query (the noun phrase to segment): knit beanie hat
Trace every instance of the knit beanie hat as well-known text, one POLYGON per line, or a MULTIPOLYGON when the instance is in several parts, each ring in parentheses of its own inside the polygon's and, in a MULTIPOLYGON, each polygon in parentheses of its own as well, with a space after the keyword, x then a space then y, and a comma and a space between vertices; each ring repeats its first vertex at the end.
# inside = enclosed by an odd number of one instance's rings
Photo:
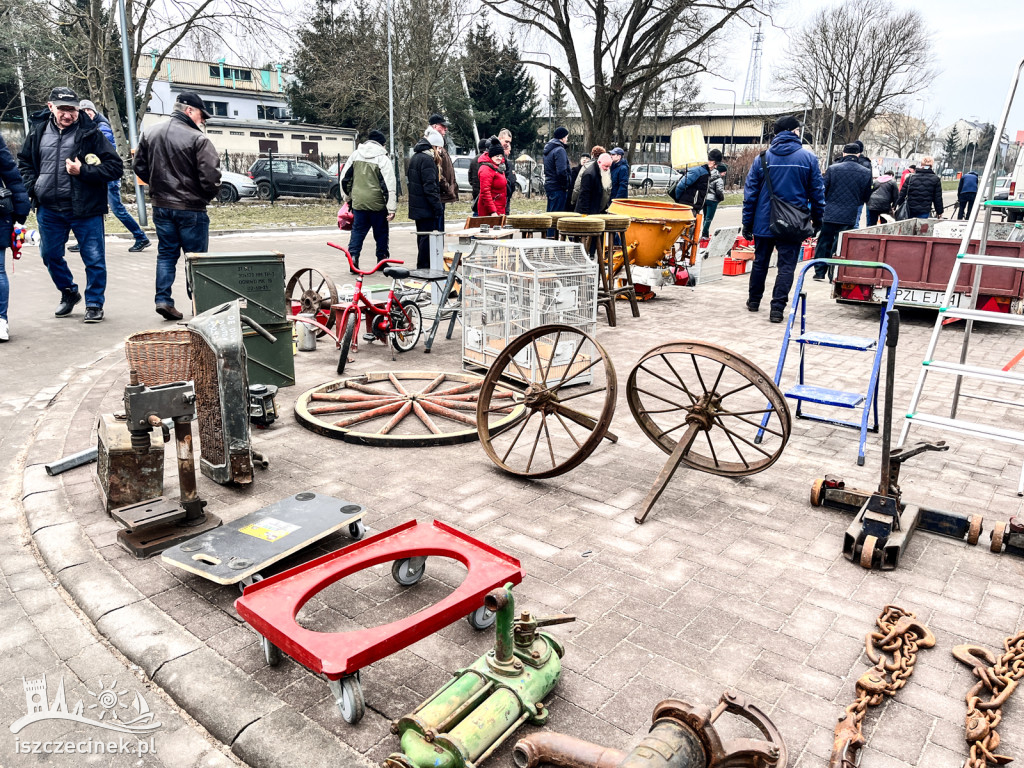
POLYGON ((568 136, 569 132, 567 128, 563 126, 558 126, 554 131, 553 135, 555 139, 561 139, 568 136))
POLYGON ((380 131, 376 130, 371 130, 367 137, 369 141, 373 141, 382 145, 384 145, 386 141, 384 134, 380 131))
POLYGON ((774 125, 774 132, 777 134, 786 131, 793 131, 800 127, 800 122, 794 115, 787 115, 777 119, 774 125))
POLYGON ((492 143, 487 150, 487 154, 492 158, 500 156, 504 156, 504 149, 499 142, 497 145, 492 143))

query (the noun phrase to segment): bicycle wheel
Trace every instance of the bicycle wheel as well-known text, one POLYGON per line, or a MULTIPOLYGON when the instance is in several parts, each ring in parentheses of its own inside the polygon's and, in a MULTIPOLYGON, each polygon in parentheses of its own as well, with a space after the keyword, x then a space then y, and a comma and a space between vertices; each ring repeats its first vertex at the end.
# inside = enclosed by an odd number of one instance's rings
POLYGON ((418 341, 422 330, 422 315, 419 306, 411 300, 403 300, 400 305, 405 311, 407 318, 397 309, 392 309, 391 314, 392 331, 390 335, 394 348, 400 352, 406 352, 412 350, 418 341))
POLYGON ((340 354, 337 369, 337 374, 342 375, 346 366, 355 330, 356 322, 356 318, 354 313, 350 313, 345 322, 345 327, 342 336, 340 354))

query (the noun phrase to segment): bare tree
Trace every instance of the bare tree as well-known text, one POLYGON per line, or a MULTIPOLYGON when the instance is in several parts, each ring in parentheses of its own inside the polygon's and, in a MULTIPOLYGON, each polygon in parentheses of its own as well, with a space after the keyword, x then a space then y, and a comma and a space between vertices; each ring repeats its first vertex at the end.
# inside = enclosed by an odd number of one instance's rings
POLYGON ((935 118, 928 120, 906 114, 906 110, 900 106, 893 111, 879 114, 869 126, 874 129, 873 134, 874 143, 883 149, 889 150, 897 157, 904 158, 923 149, 927 152, 928 140, 934 128, 935 118))
POLYGON ((842 144, 858 138, 872 119, 881 114, 897 111, 896 106, 905 102, 907 96, 920 92, 938 75, 933 63, 931 35, 921 14, 913 10, 901 10, 885 0, 848 0, 843 4, 821 10, 793 35, 785 57, 788 64, 774 73, 776 82, 785 91, 819 108, 821 136, 827 137, 832 116, 836 115, 834 144, 842 144))
POLYGON ((623 109, 627 104, 633 113, 645 110, 658 90, 708 70, 711 61, 710 44, 728 23, 743 14, 765 13, 772 0, 586 0, 571 3, 567 0, 483 0, 484 5, 555 46, 566 63, 536 64, 551 69, 572 95, 580 110, 585 144, 624 140, 623 109), (581 43, 586 35, 591 35, 588 51, 581 43))

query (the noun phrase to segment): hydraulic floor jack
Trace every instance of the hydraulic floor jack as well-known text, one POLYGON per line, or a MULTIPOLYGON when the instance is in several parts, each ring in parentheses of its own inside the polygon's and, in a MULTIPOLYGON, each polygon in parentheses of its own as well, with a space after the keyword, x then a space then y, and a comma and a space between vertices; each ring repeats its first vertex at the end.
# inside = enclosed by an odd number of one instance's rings
POLYGON ((982 515, 973 515, 968 517, 947 511, 931 509, 903 502, 899 483, 900 471, 904 461, 923 452, 949 450, 945 442, 921 443, 894 451, 890 450, 895 367, 895 353, 899 332, 899 311, 890 310, 888 316, 885 399, 882 441, 881 478, 877 491, 873 492, 846 488, 843 479, 831 475, 816 481, 812 487, 810 501, 813 506, 825 505, 856 512, 856 516, 844 535, 843 552, 846 559, 858 562, 865 568, 896 569, 903 551, 917 528, 977 544, 982 528, 982 515))

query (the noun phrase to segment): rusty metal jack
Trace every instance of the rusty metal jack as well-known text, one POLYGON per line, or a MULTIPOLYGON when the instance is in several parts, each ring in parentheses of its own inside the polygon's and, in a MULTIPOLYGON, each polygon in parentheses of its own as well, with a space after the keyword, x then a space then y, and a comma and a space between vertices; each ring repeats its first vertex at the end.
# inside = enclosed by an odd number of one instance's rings
POLYGON ((179 501, 169 500, 162 496, 112 510, 110 515, 125 527, 117 536, 119 544, 140 559, 149 557, 204 532, 211 530, 221 525, 221 518, 204 512, 205 502, 198 496, 191 427, 196 411, 194 385, 190 382, 179 382, 151 387, 139 383, 137 373, 130 371, 130 382, 124 392, 124 405, 133 448, 140 451, 149 450, 150 434, 155 427, 163 430, 165 442, 170 440, 170 431, 163 423, 164 418, 170 419, 174 425, 179 483, 179 501))
POLYGON ((629 753, 558 733, 538 732, 522 739, 514 746, 513 759, 516 768, 533 768, 546 764, 575 768, 785 768, 789 756, 781 734, 766 714, 735 691, 724 692, 714 711, 674 699, 663 700, 655 707, 649 734, 629 753), (723 740, 713 725, 725 711, 752 722, 766 739, 738 738, 723 740))
POLYGON ((902 553, 917 528, 977 544, 982 528, 982 518, 979 514, 967 517, 952 512, 927 508, 903 502, 899 481, 901 466, 906 460, 923 452, 949 450, 945 442, 923 443, 890 451, 895 367, 895 353, 899 332, 899 311, 891 310, 888 315, 885 403, 882 440, 881 479, 877 492, 847 489, 842 479, 831 475, 814 482, 810 499, 813 506, 827 505, 858 512, 844 535, 843 554, 849 561, 857 561, 865 568, 896 569, 902 553))

